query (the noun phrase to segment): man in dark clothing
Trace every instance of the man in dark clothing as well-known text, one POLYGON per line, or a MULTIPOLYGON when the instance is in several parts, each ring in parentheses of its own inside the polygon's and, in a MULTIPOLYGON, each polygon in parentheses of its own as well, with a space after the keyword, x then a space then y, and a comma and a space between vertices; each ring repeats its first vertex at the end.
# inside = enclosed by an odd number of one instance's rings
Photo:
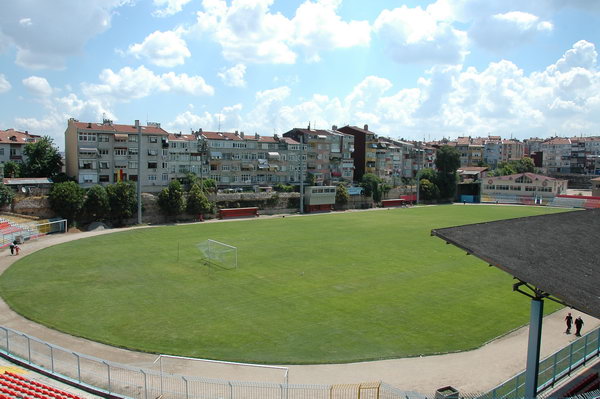
POLYGON ((581 336, 581 329, 584 324, 584 323, 581 317, 578 317, 575 321, 576 332, 575 335, 579 337, 581 336))
POLYGON ((14 244, 14 242, 11 242, 9 246, 10 248, 11 255, 15 254, 14 253, 15 242, 14 244))
POLYGON ((565 318, 567 328, 566 330, 566 334, 570 334, 570 332, 572 324, 573 319, 571 313, 568 313, 568 314, 565 318))

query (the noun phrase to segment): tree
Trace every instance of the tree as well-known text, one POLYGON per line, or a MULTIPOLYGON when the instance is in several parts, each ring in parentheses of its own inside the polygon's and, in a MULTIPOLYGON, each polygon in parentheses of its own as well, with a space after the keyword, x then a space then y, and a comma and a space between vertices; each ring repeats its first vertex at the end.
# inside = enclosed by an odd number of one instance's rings
POLYGON ((14 198, 15 194, 13 190, 7 186, 3 184, 0 183, 0 206, 4 206, 12 203, 12 201, 14 198))
POLYGON ((87 191, 85 200, 83 206, 83 215, 90 221, 98 221, 106 219, 108 216, 110 211, 109 198, 106 189, 100 185, 95 185, 88 189, 87 191))
POLYGON ((213 179, 207 178, 203 178, 201 179, 200 180, 200 186, 202 190, 206 193, 216 193, 217 191, 217 184, 215 180, 213 179))
POLYGON ((335 201, 336 205, 337 205, 341 207, 345 206, 349 201, 350 196, 349 195, 348 191, 345 185, 341 183, 337 185, 335 201))
POLYGON ((182 213, 184 209, 185 205, 185 199, 183 195, 183 188, 179 180, 172 180, 166 188, 162 189, 158 196, 158 204, 161 210, 165 215, 176 216, 182 213))
POLYGON ((516 167, 517 173, 534 173, 535 169, 535 165, 533 159, 529 157, 525 157, 515 162, 516 162, 516 167))
POLYGON ((200 215, 212 211, 213 205, 208 199, 202 190, 202 189, 198 183, 194 183, 191 188, 187 200, 186 206, 186 210, 188 214, 196 215, 200 215))
POLYGON ((3 166, 3 170, 4 176, 2 177, 11 177, 16 178, 21 177, 21 171, 22 169, 21 164, 17 163, 13 161, 7 161, 3 166))
POLYGON ((445 145, 438 149, 436 153, 436 167, 438 171, 437 179, 434 183, 439 189, 439 196, 443 199, 450 199, 454 197, 456 190, 457 176, 456 172, 460 165, 460 155, 456 148, 445 145))
POLYGON ((456 148, 450 146, 444 145, 437 150, 435 164, 438 171, 444 174, 454 174, 460 166, 460 155, 456 148))
POLYGON ((57 148, 53 146, 53 142, 52 138, 46 136, 36 142, 26 144, 23 152, 26 158, 26 161, 23 169, 25 177, 52 177, 60 172, 63 165, 61 156, 57 148))
POLYGON ((106 189, 109 201, 111 219, 118 225, 122 225, 124 220, 132 217, 137 208, 137 200, 136 187, 133 182, 129 181, 125 182, 120 182, 107 186, 106 189))
POLYGON ((49 201, 52 209, 67 220, 69 224, 73 224, 79 214, 84 202, 84 191, 76 182, 65 182, 63 183, 58 183, 53 185, 49 194, 49 201))
POLYGON ((440 193, 438 187, 432 182, 428 179, 425 178, 420 180, 419 191, 420 197, 426 200, 431 200, 439 198, 440 193))
POLYGON ((366 196, 372 196, 373 201, 377 203, 381 201, 382 196, 383 192, 382 188, 383 180, 374 174, 370 173, 367 173, 363 175, 360 186, 364 188, 364 192, 366 196))

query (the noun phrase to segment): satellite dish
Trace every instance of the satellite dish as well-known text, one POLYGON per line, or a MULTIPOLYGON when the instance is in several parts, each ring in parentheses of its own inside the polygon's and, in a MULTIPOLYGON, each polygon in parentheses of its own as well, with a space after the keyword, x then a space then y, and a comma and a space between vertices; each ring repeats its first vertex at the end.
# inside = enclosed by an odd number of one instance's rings
POLYGON ((22 193, 26 193, 27 191, 28 190, 24 187, 21 187, 21 191, 22 193))

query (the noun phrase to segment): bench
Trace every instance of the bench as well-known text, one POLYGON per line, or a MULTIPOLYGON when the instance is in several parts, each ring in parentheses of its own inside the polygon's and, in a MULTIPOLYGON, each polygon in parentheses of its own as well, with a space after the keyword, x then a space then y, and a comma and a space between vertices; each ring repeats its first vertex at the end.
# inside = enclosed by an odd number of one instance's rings
POLYGON ((383 207, 405 206, 409 204, 409 201, 406 200, 401 198, 397 198, 399 199, 394 199, 382 200, 381 202, 383 207))
POLYGON ((258 207, 247 207, 245 208, 227 208, 219 210, 219 218, 221 219, 238 217, 259 216, 258 211, 258 207))

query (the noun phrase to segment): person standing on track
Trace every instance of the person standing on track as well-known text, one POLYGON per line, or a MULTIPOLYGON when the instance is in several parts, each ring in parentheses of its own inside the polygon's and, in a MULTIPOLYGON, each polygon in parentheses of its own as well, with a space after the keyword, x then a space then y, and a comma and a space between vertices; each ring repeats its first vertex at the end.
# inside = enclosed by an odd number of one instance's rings
POLYGON ((581 317, 579 316, 575 321, 576 332, 575 335, 579 337, 581 336, 581 330, 584 324, 584 323, 581 317))
POLYGON ((572 333, 571 332, 571 328, 573 320, 571 313, 568 313, 568 314, 565 318, 567 328, 565 333, 568 334, 572 333))

